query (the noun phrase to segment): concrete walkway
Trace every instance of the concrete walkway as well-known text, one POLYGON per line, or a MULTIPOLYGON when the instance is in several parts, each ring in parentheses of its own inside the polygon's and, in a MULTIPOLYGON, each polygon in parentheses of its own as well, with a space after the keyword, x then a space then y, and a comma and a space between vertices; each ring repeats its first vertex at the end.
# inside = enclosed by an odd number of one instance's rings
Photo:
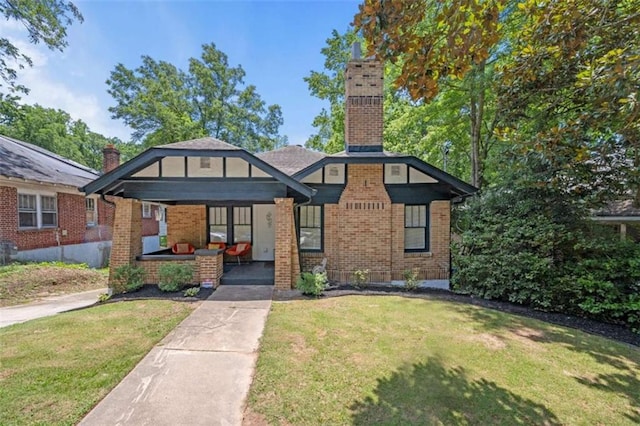
POLYGON ((47 298, 37 302, 22 305, 0 308, 0 327, 5 327, 13 324, 25 322, 33 319, 50 316, 63 312, 93 305, 98 301, 98 295, 108 292, 106 288, 104 289, 95 290, 84 292, 47 298))
POLYGON ((240 425, 247 395, 253 376, 259 343, 270 308, 273 286, 221 286, 199 307, 156 346, 147 355, 82 421, 80 425, 240 425))

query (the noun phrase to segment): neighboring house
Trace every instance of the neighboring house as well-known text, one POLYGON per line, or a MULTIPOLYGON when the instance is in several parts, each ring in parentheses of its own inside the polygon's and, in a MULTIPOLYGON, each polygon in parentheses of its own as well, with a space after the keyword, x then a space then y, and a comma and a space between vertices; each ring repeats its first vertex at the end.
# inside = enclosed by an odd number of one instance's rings
POLYGON ((613 227, 616 232, 620 234, 621 238, 629 238, 640 243, 640 208, 634 207, 632 198, 627 200, 615 201, 610 203, 604 208, 595 212, 592 218, 596 222, 613 227))
POLYGON ((370 281, 387 282, 402 279, 406 270, 416 270, 419 280, 435 280, 436 285, 447 285, 450 274, 450 202, 474 194, 476 188, 413 156, 383 151, 383 66, 378 61, 357 59, 350 60, 345 75, 346 87, 345 152, 328 155, 293 146, 255 155, 220 140, 205 138, 153 147, 82 188, 86 193, 112 196, 117 203, 111 268, 126 264, 136 264, 146 269, 149 282, 157 281, 158 266, 167 262, 189 263, 195 267, 195 281, 219 281, 222 271, 222 251, 206 249, 209 242, 222 241, 229 245, 241 242, 251 242, 253 251, 246 257, 256 261, 273 261, 275 268, 274 282, 277 289, 290 289, 301 271, 308 271, 327 258, 326 268, 329 279, 341 282, 350 281, 355 270, 368 270, 370 281), (140 200, 166 204, 168 246, 186 241, 198 249, 193 255, 141 256, 141 205, 140 200))
POLYGON ((82 262, 95 266, 103 266, 108 262, 114 208, 95 195, 87 197, 77 189, 99 177, 99 172, 57 155, 40 147, 8 137, 0 136, 0 240, 10 241, 17 245, 18 251, 16 258, 20 260, 82 262))

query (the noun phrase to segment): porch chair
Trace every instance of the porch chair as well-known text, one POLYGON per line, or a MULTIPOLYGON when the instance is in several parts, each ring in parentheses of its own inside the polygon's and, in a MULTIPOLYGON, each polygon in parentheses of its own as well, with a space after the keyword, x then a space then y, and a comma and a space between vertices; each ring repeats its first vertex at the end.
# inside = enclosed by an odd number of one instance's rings
POLYGON ((188 254, 193 254, 195 251, 195 247, 189 243, 188 242, 184 242, 182 243, 175 243, 172 247, 172 253, 181 255, 188 254))
POLYGON ((234 245, 227 249, 225 253, 232 256, 236 256, 238 261, 238 265, 242 264, 240 263, 240 257, 245 255, 249 253, 251 250, 251 244, 249 243, 238 243, 234 245))
POLYGON ((326 272, 327 259, 325 256, 322 261, 320 265, 316 265, 312 270, 312 272, 315 276, 315 274, 320 274, 326 272))
POLYGON ((210 242, 209 244, 208 242, 207 248, 210 250, 214 250, 219 249, 226 250, 226 243, 222 242, 210 242))

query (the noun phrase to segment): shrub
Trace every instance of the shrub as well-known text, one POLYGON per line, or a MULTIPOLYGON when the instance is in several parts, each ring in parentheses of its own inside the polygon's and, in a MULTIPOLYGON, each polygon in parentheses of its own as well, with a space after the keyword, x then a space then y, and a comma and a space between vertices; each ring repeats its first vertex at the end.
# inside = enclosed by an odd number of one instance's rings
POLYGON ((116 268, 114 272, 114 277, 112 285, 113 291, 115 293, 133 292, 139 289, 144 285, 145 273, 143 268, 130 265, 123 265, 116 268))
POLYGON ((418 286, 418 282, 417 278, 419 273, 415 270, 405 270, 403 274, 404 280, 405 280, 404 284, 404 288, 408 291, 413 291, 417 290, 418 286))
POLYGON ((357 270, 353 272, 353 285, 357 288, 362 288, 366 287, 369 281, 369 270, 367 269, 365 270, 357 270))
POLYGON ((111 296, 107 293, 103 293, 98 296, 98 303, 104 303, 109 300, 111 296))
POLYGON ((198 287, 193 287, 184 291, 184 297, 196 297, 200 290, 200 288, 198 287))
POLYGON ((158 270, 159 281, 158 286, 161 291, 168 292, 175 292, 181 290, 185 284, 191 283, 193 278, 193 266, 185 264, 167 263, 160 266, 158 270))
POLYGON ((296 288, 300 290, 302 294, 309 295, 318 296, 322 293, 326 286, 327 282, 327 278, 326 273, 313 274, 306 272, 300 275, 296 283, 296 288))

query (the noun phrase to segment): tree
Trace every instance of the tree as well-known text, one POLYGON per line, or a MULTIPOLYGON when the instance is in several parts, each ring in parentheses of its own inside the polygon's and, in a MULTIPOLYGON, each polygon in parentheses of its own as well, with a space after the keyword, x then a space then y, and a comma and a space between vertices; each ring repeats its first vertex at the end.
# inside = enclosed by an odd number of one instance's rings
POLYGON ((481 185, 484 164, 482 141, 478 136, 487 123, 491 123, 485 134, 490 138, 500 137, 508 144, 519 143, 522 149, 543 150, 549 158, 554 158, 557 171, 554 182, 587 190, 591 181, 600 179, 599 172, 623 166, 627 176, 611 179, 610 183, 618 182, 617 190, 638 181, 638 127, 640 106, 637 101, 640 39, 637 29, 640 22, 640 0, 520 1, 494 0, 400 1, 366 0, 355 19, 356 27, 362 30, 371 52, 376 52, 381 58, 402 63, 402 71, 396 81, 397 86, 406 88, 413 98, 431 101, 445 85, 465 79, 470 83, 470 102, 473 184, 481 185), (483 119, 488 94, 495 96, 495 120, 483 119))
POLYGON ((142 65, 134 70, 127 69, 124 65, 118 64, 107 81, 108 91, 116 101, 116 106, 109 108, 113 118, 120 118, 134 130, 133 137, 136 141, 142 141, 146 147, 209 135, 252 151, 260 151, 272 149, 286 143, 286 139, 277 133, 282 123, 281 108, 277 105, 266 106, 253 85, 243 86, 245 73, 241 66, 229 67, 227 56, 212 44, 203 45, 201 58, 190 58, 188 71, 184 71, 165 61, 157 61, 148 56, 142 56, 142 65))
POLYGON ((9 99, 0 100, 0 134, 15 138, 41 147, 69 159, 98 170, 102 169, 102 149, 108 144, 112 144, 122 150, 129 152, 124 144, 116 138, 109 138, 91 131, 83 121, 71 119, 70 115, 64 111, 35 105, 20 105, 9 99))
MULTIPOLYGON (((36 44, 42 42, 50 49, 62 51, 68 45, 66 29, 75 21, 83 22, 83 17, 79 10, 72 2, 65 0, 49 0, 45 1, 33 0, 0 0, 0 13, 7 20, 15 20, 24 25, 28 32, 30 42, 36 44)), ((19 92, 28 93, 28 88, 15 84, 18 73, 15 67, 19 69, 32 65, 31 59, 20 51, 8 38, 0 37, 0 78, 8 87, 10 92, 19 92)))

